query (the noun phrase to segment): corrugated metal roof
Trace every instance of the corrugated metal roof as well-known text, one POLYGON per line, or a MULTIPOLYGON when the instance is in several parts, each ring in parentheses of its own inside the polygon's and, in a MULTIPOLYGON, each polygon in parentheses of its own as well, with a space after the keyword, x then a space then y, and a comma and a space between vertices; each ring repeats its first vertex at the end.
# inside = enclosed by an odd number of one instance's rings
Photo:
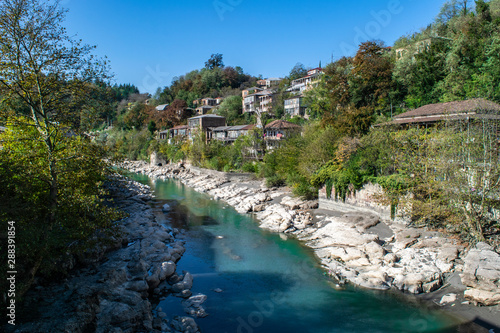
POLYGON ((207 115, 202 115, 190 118, 188 120, 194 119, 205 118, 225 118, 225 117, 217 115, 211 114, 205 114, 207 115))
POLYGON ((212 128, 210 129, 214 132, 220 132, 228 130, 228 129, 232 127, 230 126, 221 126, 212 128))
POLYGON ((170 105, 168 104, 164 104, 162 105, 158 105, 156 108, 157 111, 163 111, 170 105))

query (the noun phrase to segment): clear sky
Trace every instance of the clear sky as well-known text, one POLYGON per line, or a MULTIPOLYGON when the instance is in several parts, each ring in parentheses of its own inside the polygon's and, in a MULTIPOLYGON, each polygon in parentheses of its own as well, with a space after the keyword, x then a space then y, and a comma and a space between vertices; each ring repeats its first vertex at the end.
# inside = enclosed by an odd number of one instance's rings
POLYGON ((222 53, 225 66, 241 66, 246 73, 266 77, 282 77, 288 74, 293 66, 299 62, 308 67, 317 67, 321 61, 323 65, 344 55, 353 55, 361 41, 380 39, 390 47, 399 36, 418 31, 432 22, 445 0, 355 0, 351 1, 319 0, 300 1, 294 0, 133 0, 62 0, 63 6, 69 9, 65 23, 69 33, 89 44, 98 46, 95 54, 108 57, 116 83, 133 83, 143 92, 154 93, 157 88, 170 85, 173 77, 182 75, 194 69, 201 69, 212 53, 222 53))

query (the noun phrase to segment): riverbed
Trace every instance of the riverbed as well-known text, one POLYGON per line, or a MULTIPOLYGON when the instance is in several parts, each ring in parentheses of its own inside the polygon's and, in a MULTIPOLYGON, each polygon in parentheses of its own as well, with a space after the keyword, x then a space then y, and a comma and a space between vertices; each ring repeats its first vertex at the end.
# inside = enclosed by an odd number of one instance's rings
MULTIPOLYGON (((186 241, 186 251, 177 268, 177 272, 186 271, 194 276, 193 294, 200 293, 209 296, 203 305, 209 315, 195 320, 202 332, 415 332, 456 332, 458 323, 447 314, 400 293, 374 291, 348 286, 339 286, 321 267, 313 252, 295 239, 260 229, 254 217, 249 214, 238 214, 232 207, 205 194, 199 193, 173 180, 152 180, 144 176, 135 176, 136 180, 151 186, 156 196, 157 211, 166 203, 177 204, 176 214, 166 213, 162 222, 184 230, 180 237, 186 241)), ((177 299, 168 296, 156 306, 171 318, 185 314, 177 299)))

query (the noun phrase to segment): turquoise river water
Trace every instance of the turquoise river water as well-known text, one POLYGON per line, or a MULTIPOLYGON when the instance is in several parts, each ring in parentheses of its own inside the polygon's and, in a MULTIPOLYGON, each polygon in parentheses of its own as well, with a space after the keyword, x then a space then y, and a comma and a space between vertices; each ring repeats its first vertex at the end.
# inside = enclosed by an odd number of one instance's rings
MULTIPOLYGON (((398 292, 378 292, 351 287, 336 289, 336 282, 329 278, 312 251, 296 240, 261 230, 252 216, 239 214, 224 202, 214 200, 206 194, 200 194, 176 181, 153 181, 146 177, 135 175, 134 179, 151 186, 158 200, 157 206, 174 201, 179 204, 176 216, 167 215, 163 222, 185 230, 181 238, 186 241, 186 252, 178 264, 178 272, 188 271, 194 276, 193 294, 201 293, 209 296, 204 306, 209 316, 195 319, 203 332, 225 333, 282 332, 309 332, 322 333, 347 332, 457 332, 457 323, 444 313, 421 304, 415 298, 405 296, 398 292)), ((177 315, 185 315, 178 298, 168 297, 159 304, 170 319, 177 315)))

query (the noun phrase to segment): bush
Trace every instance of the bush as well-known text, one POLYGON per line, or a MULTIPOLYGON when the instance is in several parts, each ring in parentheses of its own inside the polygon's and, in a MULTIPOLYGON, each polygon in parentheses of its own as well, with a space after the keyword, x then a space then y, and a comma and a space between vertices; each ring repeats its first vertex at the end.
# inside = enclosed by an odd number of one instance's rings
POLYGON ((280 187, 285 186, 285 180, 278 176, 279 175, 276 175, 266 178, 266 186, 269 187, 280 187))
POLYGON ((243 165, 241 169, 242 169, 242 171, 250 173, 256 173, 258 170, 258 168, 256 164, 249 162, 248 162, 244 164, 243 165))

